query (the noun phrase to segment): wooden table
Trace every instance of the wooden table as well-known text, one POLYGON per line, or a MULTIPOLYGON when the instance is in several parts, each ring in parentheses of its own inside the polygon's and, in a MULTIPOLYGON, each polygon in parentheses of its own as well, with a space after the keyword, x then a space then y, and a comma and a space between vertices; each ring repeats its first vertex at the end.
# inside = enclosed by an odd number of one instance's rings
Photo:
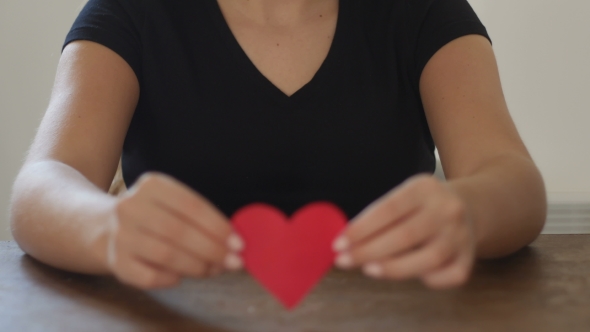
POLYGON ((495 331, 590 331, 590 235, 546 235, 537 240, 532 246, 506 259, 479 263, 470 283, 461 289, 448 291, 431 291, 414 281, 400 283, 370 280, 357 273, 331 272, 302 304, 292 312, 285 311, 254 281, 245 273, 228 275, 205 281, 191 280, 174 289, 150 292, 142 292, 121 285, 111 278, 83 276, 59 271, 41 264, 26 256, 13 242, 0 242, 0 331, 257 331, 300 331, 305 332, 336 331, 495 331))

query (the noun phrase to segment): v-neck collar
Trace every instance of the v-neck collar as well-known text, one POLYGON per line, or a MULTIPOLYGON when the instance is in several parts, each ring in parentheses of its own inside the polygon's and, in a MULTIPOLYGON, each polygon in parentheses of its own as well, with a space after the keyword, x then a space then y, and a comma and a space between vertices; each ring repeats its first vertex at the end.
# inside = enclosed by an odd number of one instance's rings
POLYGON ((346 17, 345 12, 346 0, 339 0, 337 21, 334 36, 328 52, 323 62, 310 81, 305 84, 290 96, 287 95, 266 77, 259 70, 248 56, 239 43, 237 39, 231 30, 222 12, 217 0, 209 0, 213 19, 226 44, 234 55, 244 66, 251 75, 253 81, 257 83, 262 91, 267 93, 278 101, 290 103, 309 93, 308 91, 321 80, 332 65, 336 53, 343 43, 342 40, 346 17))

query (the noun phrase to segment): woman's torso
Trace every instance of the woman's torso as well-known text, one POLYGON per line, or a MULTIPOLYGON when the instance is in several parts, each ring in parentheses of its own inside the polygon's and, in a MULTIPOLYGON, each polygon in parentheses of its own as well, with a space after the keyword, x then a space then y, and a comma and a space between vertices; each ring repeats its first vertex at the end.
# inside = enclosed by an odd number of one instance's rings
MULTIPOLYGON (((465 0, 374 0, 340 0, 335 31, 324 58, 312 79, 289 96, 267 79, 248 57, 232 33, 216 0, 189 1, 177 0, 90 0, 95 3, 122 13, 115 23, 121 25, 120 41, 116 42, 100 37, 91 37, 114 49, 125 58, 137 74, 141 89, 140 99, 124 144, 123 169, 126 184, 130 187, 145 171, 159 171, 172 175, 204 195, 228 215, 244 205, 261 201, 275 205, 289 213, 311 201, 326 200, 339 205, 350 217, 413 174, 434 171, 434 146, 422 106, 418 89, 419 74, 428 56, 436 50, 420 43, 431 4, 468 6, 465 0), (123 42, 134 46, 125 48, 123 42)), ((71 33, 66 42, 87 37, 71 33)))

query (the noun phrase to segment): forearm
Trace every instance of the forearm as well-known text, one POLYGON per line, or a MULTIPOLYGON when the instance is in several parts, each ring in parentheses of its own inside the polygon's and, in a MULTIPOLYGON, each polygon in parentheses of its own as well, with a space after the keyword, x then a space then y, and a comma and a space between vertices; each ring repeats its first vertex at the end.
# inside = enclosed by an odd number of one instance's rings
POLYGON ((544 185, 541 175, 532 161, 523 156, 507 155, 491 161, 472 175, 449 180, 448 184, 467 204, 468 212, 474 223, 477 248, 477 257, 482 258, 492 258, 501 257, 512 253, 531 243, 539 234, 545 222, 547 205, 544 185))
POLYGON ((116 199, 95 186, 76 170, 62 163, 51 161, 44 161, 24 165, 14 185, 10 218, 13 235, 23 250, 40 261, 56 267, 75 272, 94 274, 106 274, 107 269, 104 263, 104 257, 97 256, 97 252, 106 252, 106 243, 104 234, 113 210, 116 199))

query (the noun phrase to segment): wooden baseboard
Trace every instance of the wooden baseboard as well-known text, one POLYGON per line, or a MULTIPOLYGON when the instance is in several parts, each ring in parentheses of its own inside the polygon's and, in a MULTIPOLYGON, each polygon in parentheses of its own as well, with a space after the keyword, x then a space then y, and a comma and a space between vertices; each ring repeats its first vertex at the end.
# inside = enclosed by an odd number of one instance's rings
POLYGON ((543 233, 546 234, 590 234, 590 202, 575 202, 571 203, 565 202, 551 203, 550 201, 548 208, 548 215, 546 224, 543 233))

